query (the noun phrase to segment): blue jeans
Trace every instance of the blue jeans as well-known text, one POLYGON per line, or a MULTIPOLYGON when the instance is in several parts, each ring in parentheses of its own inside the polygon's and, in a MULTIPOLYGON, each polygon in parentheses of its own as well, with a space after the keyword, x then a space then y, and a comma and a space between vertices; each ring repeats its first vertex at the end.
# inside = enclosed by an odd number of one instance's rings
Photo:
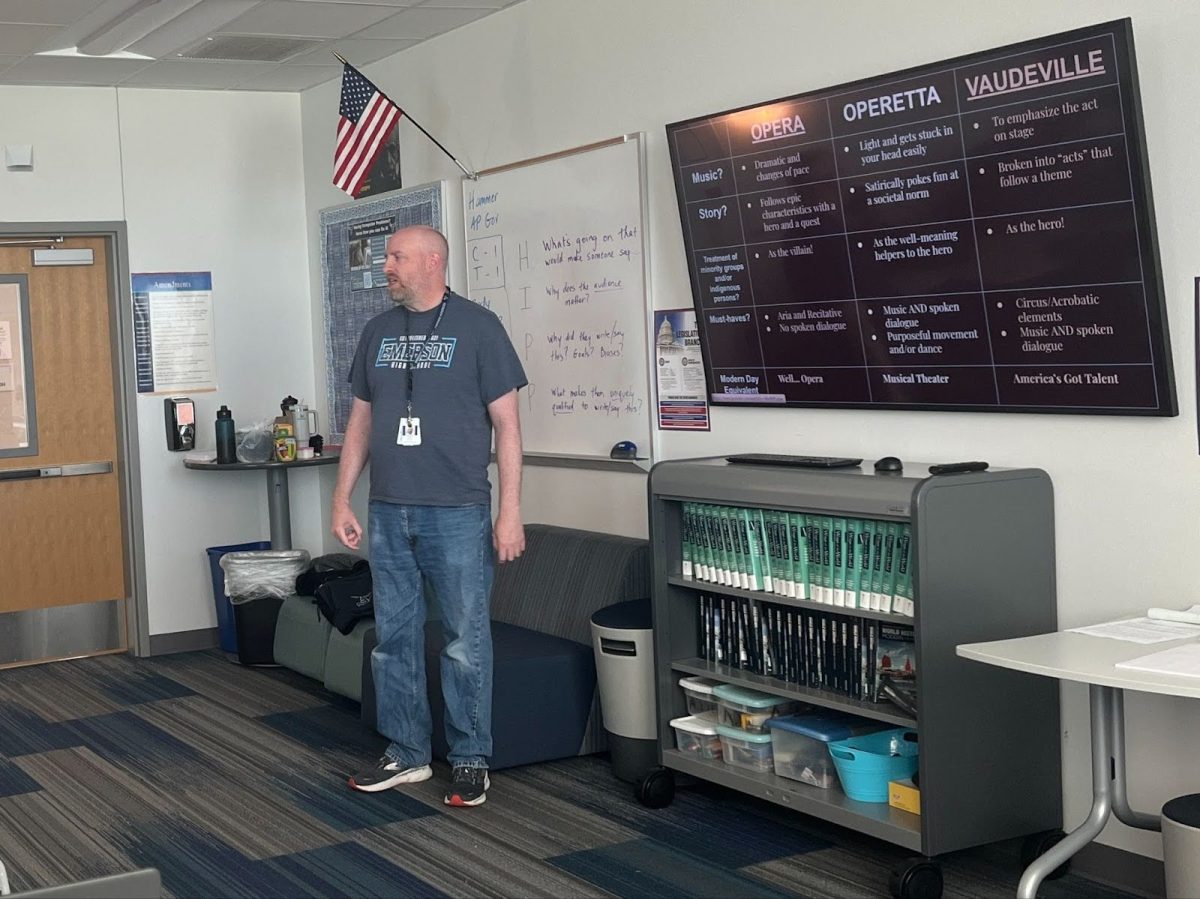
POLYGON ((441 608, 445 645, 440 660, 446 734, 451 764, 485 767, 492 750, 491 729, 493 662, 489 607, 494 568, 490 505, 456 507, 405 505, 371 500, 369 507, 369 541, 378 643, 371 658, 376 694, 378 731, 391 740, 385 755, 408 768, 430 763, 432 724, 427 692, 424 646, 426 607, 421 577, 430 583, 441 608))

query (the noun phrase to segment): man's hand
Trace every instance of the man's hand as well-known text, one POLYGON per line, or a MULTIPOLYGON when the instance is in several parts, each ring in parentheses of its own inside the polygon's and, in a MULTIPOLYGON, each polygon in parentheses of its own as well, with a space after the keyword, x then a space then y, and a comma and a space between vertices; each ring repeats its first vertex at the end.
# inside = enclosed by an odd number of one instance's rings
POLYGON ((343 545, 352 550, 358 549, 363 533, 362 529, 348 502, 335 500, 332 509, 332 521, 331 532, 343 545))
POLYGON ((504 563, 517 559, 525 550, 525 536, 523 526, 519 517, 507 517, 502 514, 497 519, 493 532, 493 543, 499 562, 504 563))

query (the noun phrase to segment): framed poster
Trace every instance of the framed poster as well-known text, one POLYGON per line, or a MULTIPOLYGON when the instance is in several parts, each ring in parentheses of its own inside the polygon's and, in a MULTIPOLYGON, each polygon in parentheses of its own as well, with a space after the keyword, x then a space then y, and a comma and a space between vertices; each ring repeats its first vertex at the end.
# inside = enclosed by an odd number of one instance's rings
POLYGON ((352 399, 348 381, 350 368, 362 329, 371 318, 392 307, 383 273, 387 238, 398 228, 414 225, 426 225, 444 232, 444 186, 440 181, 399 191, 366 201, 356 201, 320 211, 321 248, 325 334, 326 392, 329 421, 324 425, 326 444, 342 443, 352 399))
POLYGON ((27 276, 22 274, 0 274, 0 458, 37 455, 36 411, 35 407, 28 282, 27 276))

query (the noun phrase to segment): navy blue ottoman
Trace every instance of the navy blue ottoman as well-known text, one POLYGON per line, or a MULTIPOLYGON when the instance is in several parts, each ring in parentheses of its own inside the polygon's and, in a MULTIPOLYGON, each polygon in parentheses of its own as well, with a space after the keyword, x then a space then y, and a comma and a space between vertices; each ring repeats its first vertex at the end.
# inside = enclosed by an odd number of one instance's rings
MULTIPOLYGON (((575 756, 581 753, 596 689, 595 659, 592 648, 579 642, 492 620, 494 667, 493 700, 493 754, 488 765, 495 770, 541 761, 575 756)), ((440 620, 426 623, 426 673, 433 725, 432 746, 434 758, 445 759, 449 748, 445 737, 439 654, 443 646, 440 620)), ((364 646, 364 672, 363 719, 374 725, 375 697, 369 670, 369 655, 377 641, 372 633, 364 646)))

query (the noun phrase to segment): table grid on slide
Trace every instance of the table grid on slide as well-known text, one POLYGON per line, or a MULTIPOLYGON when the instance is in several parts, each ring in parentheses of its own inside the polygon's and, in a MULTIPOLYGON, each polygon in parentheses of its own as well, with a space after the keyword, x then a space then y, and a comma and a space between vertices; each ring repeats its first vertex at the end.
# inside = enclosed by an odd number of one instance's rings
POLYGON ((824 95, 810 95, 683 124, 672 134, 697 298, 717 391, 805 403, 919 403, 989 407, 1085 406, 1096 410, 1153 409, 1160 405, 1133 172, 1114 34, 1102 33, 916 73, 824 95), (1034 86, 1003 83, 1009 72, 1029 69, 1040 76, 1034 86))

